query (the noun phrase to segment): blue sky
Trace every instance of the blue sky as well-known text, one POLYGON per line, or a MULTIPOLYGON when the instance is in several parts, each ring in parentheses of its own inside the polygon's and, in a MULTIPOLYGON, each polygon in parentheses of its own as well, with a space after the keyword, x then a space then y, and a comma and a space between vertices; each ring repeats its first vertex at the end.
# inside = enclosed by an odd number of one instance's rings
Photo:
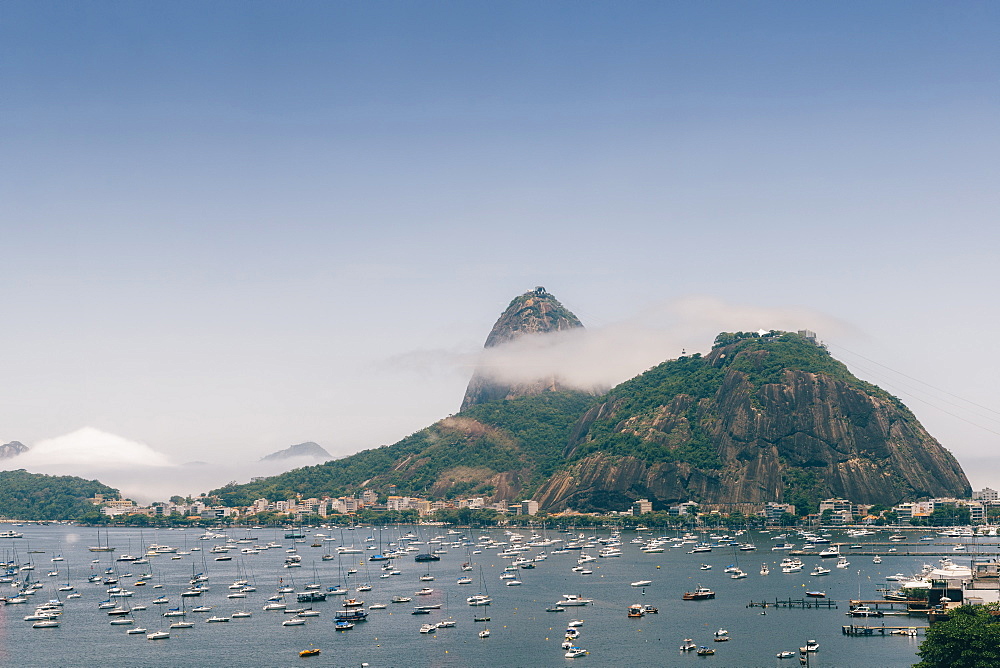
POLYGON ((543 284, 597 332, 640 331, 648 356, 623 363, 615 373, 709 345, 718 328, 812 326, 858 374, 900 394, 934 435, 961 458, 974 483, 1000 485, 1000 470, 991 459, 1000 430, 994 368, 986 351, 996 330, 1000 43, 997 3, 585 2, 6 2, 0 6, 0 227, 4 262, 0 338, 0 439, 33 443, 90 427, 148 444, 178 461, 253 458, 295 442, 315 439, 337 455, 393 441, 458 408, 473 355, 511 296, 543 284), (948 406, 942 394, 919 395, 901 373, 980 404, 948 406))

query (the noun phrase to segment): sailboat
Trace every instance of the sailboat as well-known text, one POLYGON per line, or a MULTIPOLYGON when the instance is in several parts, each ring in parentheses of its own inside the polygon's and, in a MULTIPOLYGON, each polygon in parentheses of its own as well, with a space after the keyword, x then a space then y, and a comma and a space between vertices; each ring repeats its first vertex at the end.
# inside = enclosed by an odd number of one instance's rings
POLYGON ((100 535, 100 529, 98 529, 98 536, 97 534, 98 541, 98 545, 88 547, 89 552, 112 552, 116 549, 109 545, 109 540, 107 530, 105 530, 105 536, 106 540, 104 545, 101 544, 100 535))
POLYGON ((480 581, 481 589, 480 593, 474 595, 467 598, 467 603, 471 606, 485 606, 490 605, 491 601, 485 583, 482 570, 482 566, 480 566, 480 581))

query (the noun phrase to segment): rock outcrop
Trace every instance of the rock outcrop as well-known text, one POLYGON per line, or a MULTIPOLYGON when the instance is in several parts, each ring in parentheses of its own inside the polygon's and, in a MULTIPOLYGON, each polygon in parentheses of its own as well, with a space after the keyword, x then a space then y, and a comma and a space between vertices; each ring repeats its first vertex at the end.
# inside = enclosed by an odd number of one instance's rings
MULTIPOLYGON (((578 318, 542 287, 538 287, 515 298, 494 325, 485 343, 487 349, 507 344, 525 335, 549 333, 584 327, 578 318)), ((501 380, 484 369, 476 369, 469 384, 461 406, 463 410, 475 405, 497 400, 536 395, 546 391, 558 391, 564 389, 558 377, 549 375, 512 383, 501 380)))
POLYGON ((544 509, 624 508, 636 498, 650 498, 658 508, 685 500, 722 504, 780 501, 811 505, 819 498, 840 497, 860 503, 894 504, 905 498, 968 496, 972 489, 956 459, 927 433, 908 409, 888 394, 857 379, 819 347, 790 333, 716 348, 705 358, 666 363, 648 380, 641 376, 615 389, 579 421, 566 451, 568 466, 550 478, 534 497, 544 509))

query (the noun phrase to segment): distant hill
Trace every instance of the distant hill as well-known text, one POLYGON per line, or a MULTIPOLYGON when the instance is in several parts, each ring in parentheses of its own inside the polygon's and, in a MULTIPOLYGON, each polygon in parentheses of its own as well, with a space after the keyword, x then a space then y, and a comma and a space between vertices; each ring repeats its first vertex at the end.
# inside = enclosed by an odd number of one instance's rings
POLYGON ((303 457, 310 457, 321 460, 327 460, 332 458, 330 454, 323 448, 315 442, 306 442, 290 446, 287 448, 262 457, 259 461, 273 461, 292 458, 303 457))
POLYGON ((100 493, 107 498, 118 498, 118 491, 95 480, 87 480, 72 476, 55 476, 30 473, 22 469, 11 471, 0 471, 0 516, 11 519, 28 520, 67 520, 76 519, 96 508, 86 500, 100 493))
POLYGON ((12 441, 0 446, 0 459, 9 459, 25 452, 29 450, 28 446, 23 444, 18 441, 12 441))
MULTIPOLYGON (((537 391, 489 385, 486 378, 471 381, 463 410, 396 443, 244 485, 231 485, 213 492, 232 505, 247 504, 262 496, 276 501, 300 493, 307 496, 354 494, 366 488, 439 498, 474 495, 505 502, 534 497, 545 511, 569 509, 584 511, 625 510, 635 499, 648 498, 658 510, 680 501, 717 504, 778 502, 793 503, 800 514, 815 511, 821 499, 837 496, 861 503, 893 504, 907 498, 967 497, 972 489, 957 460, 930 435, 899 399, 859 379, 807 334, 774 331, 759 333, 721 333, 709 352, 667 361, 597 397, 552 385, 537 391)), ((508 311, 521 312, 531 299, 551 299, 546 293, 528 293, 515 299, 508 311)), ((539 310, 549 322, 573 322, 547 307, 539 310)))

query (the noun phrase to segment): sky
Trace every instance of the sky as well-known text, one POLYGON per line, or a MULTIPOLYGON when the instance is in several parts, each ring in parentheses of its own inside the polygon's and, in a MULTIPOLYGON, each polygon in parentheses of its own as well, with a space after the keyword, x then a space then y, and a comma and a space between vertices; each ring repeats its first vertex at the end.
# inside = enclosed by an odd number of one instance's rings
POLYGON ((337 457, 395 441, 457 410, 488 331, 512 297, 542 284, 583 321, 588 335, 559 344, 552 360, 585 380, 615 383, 682 352, 707 351, 719 330, 811 328, 856 374, 895 393, 961 462, 975 487, 1000 487, 1000 393, 992 351, 998 326, 1000 171, 1000 4, 993 2, 309 2, 190 2, 5 0, 0 6, 0 438, 42 448, 22 464, 31 471, 93 475, 136 496, 196 492, 253 474, 259 457, 302 441, 316 441, 337 457))

